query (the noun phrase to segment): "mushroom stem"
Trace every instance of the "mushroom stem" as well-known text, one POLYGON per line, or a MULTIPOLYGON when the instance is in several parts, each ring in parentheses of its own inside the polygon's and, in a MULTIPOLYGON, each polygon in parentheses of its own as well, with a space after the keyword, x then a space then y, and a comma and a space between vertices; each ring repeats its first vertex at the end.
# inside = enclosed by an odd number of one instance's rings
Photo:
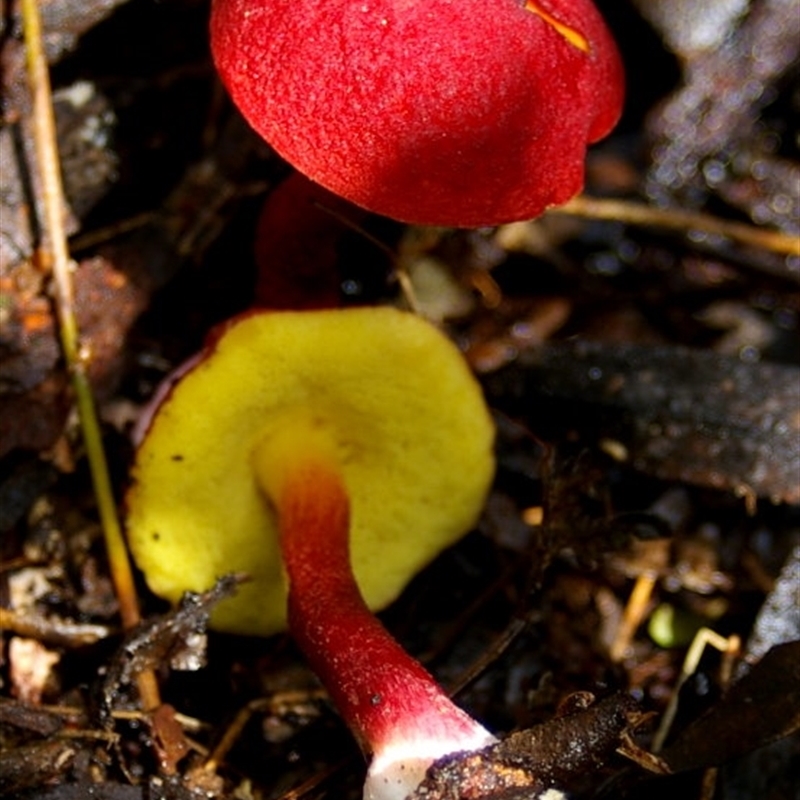
POLYGON ((351 566, 349 550, 350 502, 335 448, 324 433, 305 435, 298 443, 296 426, 290 443, 271 440, 256 450, 255 465, 259 483, 274 505, 278 519, 282 555, 289 582, 288 615, 290 631, 364 751, 372 759, 363 796, 369 800, 402 800, 416 789, 432 761, 450 753, 480 749, 496 741, 493 736, 461 709, 454 705, 432 676, 398 644, 368 609, 357 586, 351 566))

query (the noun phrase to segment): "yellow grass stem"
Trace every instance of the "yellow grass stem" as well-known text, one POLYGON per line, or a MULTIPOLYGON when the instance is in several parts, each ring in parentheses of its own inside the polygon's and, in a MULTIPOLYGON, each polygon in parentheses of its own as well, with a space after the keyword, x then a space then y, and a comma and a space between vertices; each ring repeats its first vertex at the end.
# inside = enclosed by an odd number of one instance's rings
MULTIPOLYGON (((44 207, 43 229, 46 233, 49 250, 47 261, 52 263, 53 289, 62 351, 72 383, 112 576, 119 604, 123 626, 127 629, 140 623, 140 615, 132 571, 115 504, 95 405, 86 371, 91 354, 81 348, 78 328, 74 312, 73 263, 70 259, 64 222, 64 201, 48 67, 43 50, 40 13, 36 0, 21 0, 27 66, 32 97, 34 138, 44 207)), ((138 686, 142 703, 146 710, 160 704, 157 684, 153 672, 140 674, 138 686)))

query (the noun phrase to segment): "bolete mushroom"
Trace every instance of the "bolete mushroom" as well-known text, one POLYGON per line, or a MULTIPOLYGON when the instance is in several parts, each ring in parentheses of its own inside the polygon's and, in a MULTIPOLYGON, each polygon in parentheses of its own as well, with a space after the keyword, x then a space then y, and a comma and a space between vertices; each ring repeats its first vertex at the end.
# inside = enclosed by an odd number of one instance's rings
POLYGON ((284 0, 212 0, 211 46, 220 76, 245 118, 286 160, 311 179, 365 209, 416 224, 480 227, 535 217, 548 207, 566 202, 582 188, 586 146, 608 134, 621 113, 624 89, 623 70, 616 46, 592 0, 333 0, 313 4, 284 0))
POLYGON ((421 665, 405 653, 369 611, 393 600, 413 574, 476 523, 493 475, 493 425, 479 387, 454 344, 435 327, 413 315, 386 307, 296 312, 261 312, 240 317, 218 334, 161 401, 137 454, 128 501, 128 532, 131 549, 152 590, 175 602, 184 591, 207 589, 222 573, 243 571, 253 576, 236 597, 222 602, 211 620, 215 628, 242 633, 271 634, 287 625, 303 651, 371 761, 364 798, 395 800, 412 792, 433 760, 452 752, 477 749, 494 741, 486 730, 452 702, 421 665))

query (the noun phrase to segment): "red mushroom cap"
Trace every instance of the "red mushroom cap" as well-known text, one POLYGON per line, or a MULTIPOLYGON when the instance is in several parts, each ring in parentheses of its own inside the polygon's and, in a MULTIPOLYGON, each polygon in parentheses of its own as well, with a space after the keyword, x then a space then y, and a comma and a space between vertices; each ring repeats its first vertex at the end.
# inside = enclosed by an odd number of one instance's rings
POLYGON ((623 96, 623 71, 617 48, 591 0, 333 0, 311 4, 288 0, 213 0, 211 23, 212 50, 222 79, 248 122, 287 160, 315 182, 370 210, 412 223, 475 227, 529 218, 574 196, 582 187, 586 146, 609 132, 620 115, 623 96))

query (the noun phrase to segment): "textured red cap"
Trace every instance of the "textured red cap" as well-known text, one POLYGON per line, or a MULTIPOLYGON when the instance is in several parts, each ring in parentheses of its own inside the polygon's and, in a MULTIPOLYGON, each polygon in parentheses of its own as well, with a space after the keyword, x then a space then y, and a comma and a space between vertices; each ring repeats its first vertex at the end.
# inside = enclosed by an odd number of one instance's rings
POLYGON ((621 113, 624 78, 618 51, 598 11, 589 0, 333 0, 311 3, 296 0, 213 0, 211 23, 212 50, 220 74, 234 101, 253 127, 287 160, 308 177, 362 207, 410 223, 476 227, 535 217, 548 207, 565 202, 582 188, 586 146, 609 132, 621 113))

